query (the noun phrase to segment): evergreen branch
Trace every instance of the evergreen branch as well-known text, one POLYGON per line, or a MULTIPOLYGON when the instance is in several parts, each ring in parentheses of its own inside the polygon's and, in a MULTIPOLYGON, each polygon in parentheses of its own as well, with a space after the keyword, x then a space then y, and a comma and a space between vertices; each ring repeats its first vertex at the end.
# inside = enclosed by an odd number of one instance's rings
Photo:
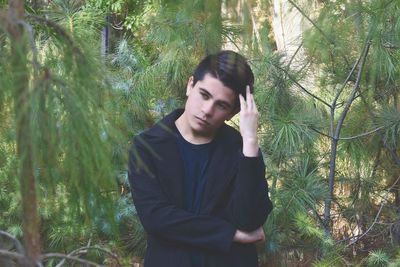
POLYGON ((5 11, 4 10, 0 10, 0 29, 1 29, 5 30, 7 25, 7 16, 5 11))
POLYGON ((32 59, 34 74, 35 77, 37 77, 39 72, 39 66, 40 66, 37 59, 38 51, 35 44, 33 32, 33 29, 31 25, 22 20, 19 20, 16 22, 24 27, 26 32, 28 32, 29 40, 32 52, 32 59))
MULTIPOLYGON (((259 31, 257 29, 256 20, 255 22, 254 16, 252 12, 252 9, 248 1, 246 1, 245 4, 246 4, 249 11, 249 12, 251 19, 253 31, 253 33, 258 44, 261 44, 262 42, 259 31)), ((262 46, 258 45, 261 51, 262 53, 262 46)))
MULTIPOLYGON (((67 255, 69 256, 74 256, 74 255, 87 253, 87 250, 98 250, 105 253, 105 254, 109 255, 117 261, 118 266, 122 266, 118 259, 117 255, 103 248, 96 246, 87 246, 76 249, 67 255)), ((66 259, 64 259, 54 267, 62 267, 66 259)))
POLYGON ((62 258, 68 260, 73 261, 90 266, 101 267, 105 266, 104 265, 100 265, 91 261, 78 258, 79 257, 75 257, 59 253, 49 253, 42 255, 42 260, 46 260, 52 258, 62 258))
POLYGON ((331 44, 335 44, 333 40, 331 40, 317 24, 308 16, 307 16, 299 6, 291 0, 288 0, 288 2, 294 6, 301 14, 302 15, 319 31, 331 44))
POLYGON ((296 80, 292 75, 288 73, 288 71, 281 67, 277 65, 273 64, 274 66, 285 73, 290 79, 291 80, 301 89, 306 93, 312 97, 318 100, 327 106, 331 108, 331 105, 322 99, 312 93, 305 88, 298 82, 296 80))
MULTIPOLYGON (((325 201, 324 220, 324 224, 325 232, 330 234, 330 229, 331 203, 333 198, 334 192, 334 180, 335 176, 336 166, 337 149, 340 132, 344 123, 346 116, 354 100, 360 84, 361 82, 361 78, 371 43, 371 39, 370 34, 367 39, 362 52, 360 56, 359 61, 360 66, 358 72, 356 82, 353 87, 352 91, 346 102, 343 110, 339 117, 331 143, 331 157, 330 161, 328 181, 329 185, 329 194, 325 201)), ((333 133, 334 125, 334 121, 335 102, 331 107, 331 120, 330 125, 331 129, 331 133, 333 133)), ((335 101, 338 99, 335 97, 335 101)))
MULTIPOLYGON (((236 47, 236 49, 240 50, 240 48, 239 47, 229 34, 225 34, 224 36, 236 47)), ((247 61, 250 62, 250 60, 247 61)))
POLYGON ((29 13, 26 17, 35 21, 39 23, 43 24, 52 29, 60 36, 63 37, 66 42, 73 52, 79 55, 79 56, 83 56, 83 54, 80 50, 76 45, 72 38, 67 32, 66 30, 61 27, 56 23, 52 21, 42 17, 33 15, 29 13))
POLYGON ((0 260, 3 256, 3 258, 7 258, 11 259, 17 263, 17 266, 32 266, 43 267, 43 265, 39 262, 33 262, 32 260, 25 256, 25 254, 17 252, 13 252, 6 250, 0 249, 0 260))
POLYGON ((14 260, 18 262, 22 262, 27 260, 25 255, 17 252, 13 252, 6 250, 0 249, 0 256, 13 259, 14 260))
POLYGON ((303 42, 301 42, 294 53, 293 54, 288 63, 287 67, 289 68, 295 57, 298 53, 302 47, 303 46, 303 42))
POLYGON ((392 189, 396 186, 400 179, 400 175, 387 191, 383 201, 376 215, 374 220, 368 229, 361 235, 356 239, 349 244, 348 246, 354 245, 356 243, 362 238, 370 232, 373 227, 377 222, 381 212, 384 206, 387 202, 388 195, 392 189))
MULTIPOLYGON (((381 137, 381 140, 384 146, 389 152, 389 153, 394 161, 396 162, 396 164, 400 166, 400 158, 397 154, 396 150, 395 149, 391 149, 385 141, 385 139, 383 133, 379 133, 381 137)), ((374 116, 371 110, 371 109, 368 104, 364 97, 361 94, 361 100, 367 108, 367 110, 369 114, 373 119, 374 117, 374 116)))
POLYGON ((350 140, 365 136, 369 135, 370 134, 378 131, 384 128, 384 126, 380 126, 382 127, 379 127, 375 129, 368 132, 363 133, 355 136, 349 137, 342 137, 338 139, 340 140, 350 140))
POLYGON ((360 67, 357 75, 357 79, 355 85, 354 83, 353 89, 345 104, 343 111, 340 116, 337 124, 334 136, 334 138, 339 138, 343 123, 352 103, 354 100, 360 84, 361 82, 361 78, 363 70, 369 50, 371 43, 370 37, 368 37, 365 46, 361 55, 360 56, 360 67))
POLYGON ((354 64, 351 70, 343 83, 342 87, 340 88, 333 101, 332 106, 335 107, 339 107, 343 105, 344 103, 342 102, 338 104, 336 104, 338 99, 346 86, 350 79, 360 62, 362 57, 362 55, 360 55, 360 56, 354 64))
POLYGON ((19 240, 12 235, 4 231, 0 230, 0 236, 4 236, 8 238, 9 239, 11 239, 18 253, 25 254, 24 249, 22 245, 19 240))
MULTIPOLYGON (((396 150, 397 149, 393 149, 390 147, 389 146, 385 140, 384 134, 381 132, 379 133, 381 140, 381 141, 386 150, 388 150, 389 153, 396 164, 400 166, 400 158, 397 153, 396 150)), ((373 120, 374 123, 377 124, 375 120, 374 121, 375 116, 373 112, 371 111, 372 109, 369 105, 365 99, 364 95, 360 94, 361 101, 362 101, 365 106, 367 110, 367 111, 373 120)), ((396 99, 395 102, 393 103, 396 103, 396 99)))
MULTIPOLYGON (((322 29, 308 16, 303 11, 298 5, 291 0, 288 0, 288 2, 294 6, 300 13, 303 16, 317 29, 328 42, 334 45, 335 45, 335 43, 332 39, 328 37, 322 29)), ((348 61, 344 54, 342 56, 343 58, 346 63, 347 65, 348 63, 348 61)))
POLYGON ((323 136, 327 137, 331 139, 334 139, 334 137, 328 134, 326 134, 320 131, 313 127, 310 127, 310 129, 314 131, 323 136))
POLYGON ((336 140, 351 140, 362 137, 366 136, 370 134, 378 131, 384 128, 384 125, 373 130, 363 133, 359 134, 355 136, 347 137, 339 137, 335 138, 335 137, 328 134, 326 134, 318 130, 313 127, 310 127, 310 129, 311 129, 319 134, 320 134, 331 139, 336 140))

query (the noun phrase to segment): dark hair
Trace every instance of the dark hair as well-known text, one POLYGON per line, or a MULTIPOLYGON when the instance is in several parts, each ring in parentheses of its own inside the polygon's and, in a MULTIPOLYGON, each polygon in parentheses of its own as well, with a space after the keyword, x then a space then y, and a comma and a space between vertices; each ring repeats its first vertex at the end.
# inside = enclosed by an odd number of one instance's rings
MULTIPOLYGON (((234 91, 234 92, 237 97, 241 93, 246 98, 246 86, 250 85, 250 91, 253 92, 254 76, 252 71, 245 57, 235 52, 227 50, 225 50, 216 54, 212 54, 205 57, 198 65, 193 74, 193 86, 199 81, 203 79, 206 74, 209 74, 221 81, 224 85, 234 91)), ((237 98, 237 103, 234 104, 239 105, 239 99, 237 98)))

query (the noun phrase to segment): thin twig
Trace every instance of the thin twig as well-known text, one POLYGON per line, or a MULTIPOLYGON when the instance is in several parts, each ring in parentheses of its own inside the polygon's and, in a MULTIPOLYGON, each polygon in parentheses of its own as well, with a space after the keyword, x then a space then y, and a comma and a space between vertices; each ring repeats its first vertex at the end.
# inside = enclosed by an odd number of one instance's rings
MULTIPOLYGON (((86 250, 98 250, 103 252, 109 255, 117 261, 118 266, 122 266, 117 256, 113 253, 103 248, 96 246, 85 246, 87 247, 82 247, 75 250, 68 254, 68 256, 72 256, 77 254, 86 253, 85 249, 86 250)), ((57 264, 56 267, 60 267, 64 265, 65 259, 64 259, 57 264)))
POLYGON ((369 49, 371 45, 370 37, 366 40, 366 44, 362 53, 361 52, 360 61, 360 67, 357 75, 357 79, 355 84, 354 84, 352 92, 345 104, 343 111, 340 116, 336 127, 335 136, 337 138, 339 138, 341 129, 347 114, 358 90, 361 82, 361 78, 363 70, 369 50, 369 49))
POLYGON ((303 42, 301 42, 294 53, 293 54, 290 59, 287 66, 289 68, 295 57, 302 47, 303 46, 303 42))
POLYGON ((326 134, 320 131, 313 127, 310 127, 310 129, 314 131, 323 136, 327 137, 331 139, 334 139, 334 137, 328 134, 326 134))
MULTIPOLYGON (((400 166, 400 159, 395 149, 390 148, 385 140, 383 133, 380 132, 381 141, 385 148, 389 153, 396 164, 400 166)), ((367 108, 367 111, 372 118, 374 118, 374 114, 372 113, 371 109, 363 96, 361 94, 361 99, 363 103, 367 108)))
POLYGON ((307 16, 299 6, 291 0, 288 0, 288 2, 292 4, 301 14, 302 15, 319 31, 331 44, 335 44, 324 32, 311 18, 307 16))
POLYGON ((384 126, 380 126, 382 127, 379 127, 375 129, 368 132, 363 133, 355 136, 349 137, 342 137, 338 139, 340 140, 350 140, 365 136, 378 131, 384 128, 384 126))
POLYGON ((77 262, 91 266, 99 267, 103 267, 105 265, 100 265, 91 261, 82 259, 77 257, 67 255, 59 253, 48 253, 43 255, 42 256, 42 260, 44 261, 51 258, 61 258, 77 262))
POLYGON ((362 137, 366 136, 370 134, 378 131, 384 128, 384 125, 373 130, 361 134, 355 135, 357 136, 345 137, 339 137, 335 138, 335 137, 328 134, 326 134, 312 127, 309 128, 311 129, 319 134, 320 134, 331 139, 336 140, 351 140, 362 137))
POLYGON ((42 263, 40 262, 35 262, 31 259, 27 257, 23 254, 17 252, 13 252, 6 250, 0 249, 0 255, 1 257, 5 257, 11 259, 17 263, 17 266, 31 266, 35 263, 36 267, 43 267, 42 263))
POLYGON ((376 224, 382 210, 384 206, 387 202, 387 199, 388 195, 393 188, 399 182, 400 178, 400 175, 387 191, 383 201, 377 214, 376 215, 374 220, 368 229, 361 235, 355 240, 351 242, 348 246, 352 245, 356 243, 362 238, 366 235, 368 234, 368 233, 373 227, 376 224))
POLYGON ((0 249, 0 257, 5 257, 13 260, 20 264, 21 263, 25 263, 30 262, 28 258, 23 254, 16 252, 12 252, 8 250, 6 250, 0 249))
POLYGON ((292 75, 288 73, 288 71, 283 68, 279 66, 274 64, 274 66, 285 73, 290 79, 291 80, 301 89, 306 93, 314 98, 318 100, 324 104, 329 107, 331 107, 331 105, 322 99, 312 93, 305 88, 298 82, 296 80, 292 75))

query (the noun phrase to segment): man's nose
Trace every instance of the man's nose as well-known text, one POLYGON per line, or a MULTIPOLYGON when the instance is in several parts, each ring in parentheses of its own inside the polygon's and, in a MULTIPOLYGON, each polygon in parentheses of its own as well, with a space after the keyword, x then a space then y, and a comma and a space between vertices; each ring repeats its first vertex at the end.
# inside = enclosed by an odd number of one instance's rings
POLYGON ((202 107, 202 111, 206 116, 210 116, 212 113, 213 109, 213 105, 212 101, 205 101, 207 102, 203 103, 202 107))

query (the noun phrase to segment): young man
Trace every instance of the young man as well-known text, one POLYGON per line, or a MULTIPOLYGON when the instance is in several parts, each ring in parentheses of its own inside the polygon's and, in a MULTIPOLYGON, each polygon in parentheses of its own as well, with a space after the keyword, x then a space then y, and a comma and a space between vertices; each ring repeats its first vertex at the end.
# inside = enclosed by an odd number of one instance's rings
POLYGON ((148 235, 148 241, 144 267, 258 267, 255 242, 265 239, 262 227, 272 208, 265 179, 265 166, 259 148, 257 136, 258 112, 252 93, 254 76, 244 57, 232 51, 223 51, 215 55, 210 55, 203 59, 188 81, 186 91, 187 99, 184 110, 176 110, 167 116, 154 126, 135 137, 129 160, 129 180, 131 184, 134 203, 140 219, 148 235), (240 111, 240 133, 224 123, 240 111))

